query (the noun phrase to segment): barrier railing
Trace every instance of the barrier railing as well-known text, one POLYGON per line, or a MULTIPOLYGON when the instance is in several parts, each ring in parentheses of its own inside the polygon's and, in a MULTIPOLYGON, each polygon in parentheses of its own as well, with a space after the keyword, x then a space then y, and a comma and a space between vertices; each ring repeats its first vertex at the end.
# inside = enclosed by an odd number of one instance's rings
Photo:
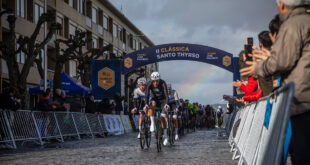
POLYGON ((229 138, 229 143, 231 146, 231 151, 234 152, 232 160, 239 159, 239 165, 244 164, 255 164, 262 165, 271 164, 276 165, 280 164, 283 156, 284 141, 290 113, 290 106, 292 101, 294 90, 294 84, 292 83, 279 89, 269 96, 242 108, 232 113, 230 119, 227 123, 227 130, 230 131, 229 138))
POLYGON ((120 115, 98 115, 85 113, 69 112, 43 112, 39 111, 19 110, 15 112, 6 110, 0 110, 0 147, 3 147, 3 143, 6 148, 17 148, 16 142, 21 142, 23 143, 28 141, 37 143, 43 146, 45 141, 51 139, 55 139, 63 143, 66 137, 74 137, 78 139, 82 139, 80 135, 87 135, 93 138, 97 135, 103 136, 107 133, 115 134, 113 133, 116 132, 119 134, 125 132, 124 128, 127 128, 127 133, 131 127, 128 116, 121 116, 125 119, 123 120, 120 119, 120 115), (108 132, 106 127, 114 127, 114 132, 108 132), (106 126, 105 118, 112 121, 108 126, 106 126))

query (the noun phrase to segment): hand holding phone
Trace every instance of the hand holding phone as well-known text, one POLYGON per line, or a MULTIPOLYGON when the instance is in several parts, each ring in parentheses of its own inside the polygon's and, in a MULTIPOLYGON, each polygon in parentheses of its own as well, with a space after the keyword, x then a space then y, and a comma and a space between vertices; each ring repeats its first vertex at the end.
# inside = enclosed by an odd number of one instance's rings
POLYGON ((253 38, 252 37, 248 37, 247 40, 247 45, 253 45, 253 38))
POLYGON ((253 60, 251 55, 250 57, 249 54, 252 54, 252 45, 247 44, 247 45, 244 46, 246 58, 246 61, 252 61, 253 60))

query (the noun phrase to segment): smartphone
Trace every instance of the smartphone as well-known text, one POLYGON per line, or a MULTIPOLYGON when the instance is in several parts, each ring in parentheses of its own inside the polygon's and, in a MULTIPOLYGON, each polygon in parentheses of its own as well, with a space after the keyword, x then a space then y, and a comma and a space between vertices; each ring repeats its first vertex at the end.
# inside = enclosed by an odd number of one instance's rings
POLYGON ((253 38, 252 37, 248 37, 247 40, 247 44, 249 45, 253 45, 253 38))
POLYGON ((244 46, 245 53, 246 57, 246 61, 252 61, 252 57, 249 56, 249 54, 252 54, 252 45, 247 44, 247 45, 244 46))

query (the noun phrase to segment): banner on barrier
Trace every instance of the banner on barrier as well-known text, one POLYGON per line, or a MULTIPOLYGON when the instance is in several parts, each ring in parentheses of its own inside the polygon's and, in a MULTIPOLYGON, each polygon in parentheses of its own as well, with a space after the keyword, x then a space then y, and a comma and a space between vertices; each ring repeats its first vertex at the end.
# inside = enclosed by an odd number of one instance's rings
POLYGON ((132 117, 135 127, 136 130, 138 130, 139 126, 139 115, 133 115, 132 117))
POLYGON ((124 129, 119 115, 103 115, 105 125, 108 132, 108 133, 116 135, 124 134, 124 129))
POLYGON ((132 132, 132 128, 130 123, 129 116, 127 115, 121 115, 121 119, 124 129, 125 133, 127 133, 132 132))

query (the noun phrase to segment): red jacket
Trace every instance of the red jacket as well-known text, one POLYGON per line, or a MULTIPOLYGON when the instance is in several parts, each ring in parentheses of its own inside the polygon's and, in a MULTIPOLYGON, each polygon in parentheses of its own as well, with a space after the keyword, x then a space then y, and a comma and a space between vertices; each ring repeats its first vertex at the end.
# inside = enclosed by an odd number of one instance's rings
POLYGON ((260 87, 259 88, 256 92, 255 92, 251 94, 245 95, 243 97, 244 101, 256 101, 262 97, 262 91, 260 87))
POLYGON ((248 84, 246 85, 242 84, 241 83, 240 88, 245 94, 245 95, 252 94, 254 91, 255 93, 255 90, 257 86, 257 80, 253 79, 253 77, 249 77, 248 82, 248 84))

